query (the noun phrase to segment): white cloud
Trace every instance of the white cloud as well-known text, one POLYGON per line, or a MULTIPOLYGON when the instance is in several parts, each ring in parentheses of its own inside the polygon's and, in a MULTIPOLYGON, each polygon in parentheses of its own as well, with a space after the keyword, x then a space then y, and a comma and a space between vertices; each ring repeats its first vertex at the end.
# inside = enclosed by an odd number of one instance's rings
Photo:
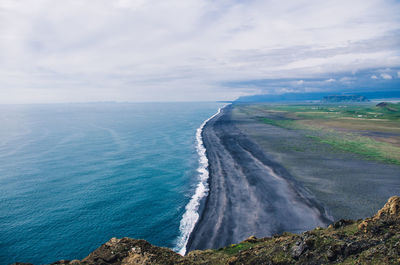
POLYGON ((392 79, 392 76, 386 73, 383 73, 379 75, 384 79, 388 80, 392 79))
POLYGON ((397 72, 397 77, 400 78, 400 71, 397 72))
POLYGON ((330 83, 334 82, 337 80, 332 78, 331 78, 326 80, 325 81, 325 82, 330 83))
POLYGON ((378 0, 288 1, 270 1, 252 0, 248 1, 170 0, 161 1, 139 0, 94 1, 1 0, 0 8, 0 102, 21 102, 115 100, 130 101, 231 99, 248 91, 244 88, 236 89, 220 86, 223 82, 270 78, 294 78, 299 79, 337 72, 356 71, 362 69, 394 67, 400 66, 400 47, 396 33, 400 28, 398 12, 400 3, 391 1, 383 2, 378 0))
POLYGON ((371 79, 377 79, 379 78, 375 75, 371 75, 371 79))
POLYGON ((351 83, 357 79, 354 77, 343 77, 341 78, 340 78, 339 82, 340 80, 340 82, 348 84, 351 83))
POLYGON ((296 82, 297 85, 301 85, 305 83, 304 80, 300 80, 296 82))

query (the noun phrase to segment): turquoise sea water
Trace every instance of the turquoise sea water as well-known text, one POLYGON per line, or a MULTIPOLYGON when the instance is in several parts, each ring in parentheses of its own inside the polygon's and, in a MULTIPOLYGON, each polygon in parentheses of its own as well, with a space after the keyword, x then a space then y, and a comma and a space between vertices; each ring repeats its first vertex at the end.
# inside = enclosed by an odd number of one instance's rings
POLYGON ((112 237, 125 237, 142 238, 161 246, 174 248, 181 233, 179 227, 182 217, 199 181, 197 169, 199 164, 196 148, 196 129, 222 105, 217 103, 103 103, 99 104, 0 105, 0 265, 17 261, 30 262, 37 264, 52 262, 62 259, 81 259, 112 237))

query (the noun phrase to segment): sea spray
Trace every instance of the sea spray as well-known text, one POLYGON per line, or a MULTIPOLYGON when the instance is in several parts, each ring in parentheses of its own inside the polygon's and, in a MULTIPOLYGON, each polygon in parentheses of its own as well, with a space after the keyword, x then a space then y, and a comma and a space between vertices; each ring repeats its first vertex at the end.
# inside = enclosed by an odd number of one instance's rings
POLYGON ((217 113, 212 116, 203 122, 196 132, 196 149, 198 153, 199 157, 199 166, 197 170, 199 174, 199 183, 197 184, 195 192, 188 204, 186 205, 185 210, 186 210, 182 217, 180 224, 180 236, 178 237, 177 244, 174 250, 180 254, 185 256, 187 244, 190 236, 199 218, 199 212, 198 212, 201 200, 208 195, 209 188, 208 181, 209 176, 208 165, 208 160, 206 154, 206 149, 203 142, 202 135, 203 130, 208 121, 217 116, 221 111, 223 107, 218 109, 217 113))

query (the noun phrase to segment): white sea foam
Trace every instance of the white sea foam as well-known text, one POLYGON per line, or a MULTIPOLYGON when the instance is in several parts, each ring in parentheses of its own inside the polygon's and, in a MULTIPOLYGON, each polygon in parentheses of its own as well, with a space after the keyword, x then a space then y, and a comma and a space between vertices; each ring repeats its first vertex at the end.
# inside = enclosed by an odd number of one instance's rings
POLYGON ((216 116, 221 112, 222 107, 218 109, 217 113, 212 116, 203 122, 196 132, 196 149, 198 153, 199 157, 199 166, 197 170, 199 174, 199 183, 198 183, 194 194, 189 202, 185 208, 186 210, 184 214, 180 223, 180 235, 177 241, 177 246, 173 249, 180 254, 185 256, 187 244, 190 236, 195 226, 195 225, 199 218, 199 212, 198 212, 201 200, 208 195, 209 188, 208 181, 209 176, 208 167, 208 160, 206 154, 206 149, 203 143, 202 134, 203 129, 207 122, 216 116))

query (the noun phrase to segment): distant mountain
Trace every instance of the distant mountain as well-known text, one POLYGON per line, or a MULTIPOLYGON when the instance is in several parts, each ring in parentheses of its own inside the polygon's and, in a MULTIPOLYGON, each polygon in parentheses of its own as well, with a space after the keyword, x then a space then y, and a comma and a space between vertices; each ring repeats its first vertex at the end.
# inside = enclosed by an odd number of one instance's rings
POLYGON ((369 101, 365 96, 359 95, 332 95, 328 96, 324 96, 321 101, 321 102, 326 103, 348 102, 369 102, 369 101))
POLYGON ((375 106, 383 109, 384 109, 390 112, 400 112, 400 103, 394 104, 395 103, 382 102, 380 103, 379 103, 375 106))
POLYGON ((289 93, 274 95, 269 94, 259 95, 245 96, 238 98, 235 102, 245 103, 246 102, 294 102, 298 101, 315 100, 319 100, 325 96, 331 95, 333 93, 331 92, 329 93, 289 93))
POLYGON ((276 95, 267 94, 259 95, 245 96, 238 98, 235 102, 239 103, 262 102, 292 102, 309 101, 320 100, 324 97, 336 94, 337 95, 352 95, 356 94, 361 95, 369 99, 381 99, 400 98, 400 90, 395 90, 391 91, 365 91, 367 92, 359 91, 345 92, 341 91, 316 92, 306 93, 287 93, 276 95))

